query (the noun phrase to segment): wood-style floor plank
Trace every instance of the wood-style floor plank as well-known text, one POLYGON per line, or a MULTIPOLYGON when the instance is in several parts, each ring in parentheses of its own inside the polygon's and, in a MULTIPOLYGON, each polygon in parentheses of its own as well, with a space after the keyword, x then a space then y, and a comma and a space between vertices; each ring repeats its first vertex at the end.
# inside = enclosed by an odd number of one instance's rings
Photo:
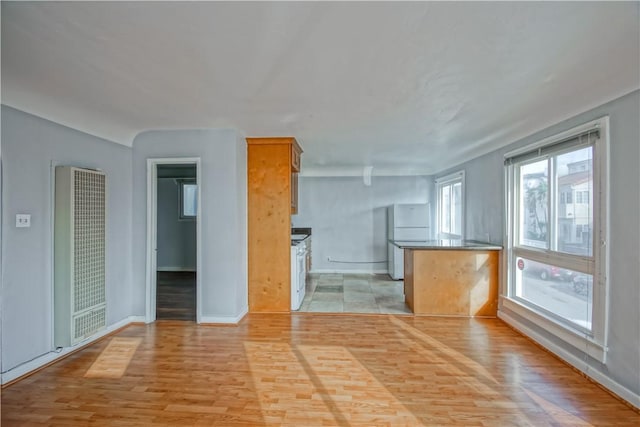
POLYGON ((157 272, 156 314, 157 320, 185 320, 196 321, 196 272, 157 272))
POLYGON ((640 415, 496 319, 437 318, 383 315, 329 315, 305 313, 301 314, 250 314, 237 326, 198 326, 193 323, 160 321, 149 325, 134 325, 2 390, 2 426, 313 426, 640 426, 640 415), (87 378, 85 374, 115 339, 141 340, 121 378, 87 378))

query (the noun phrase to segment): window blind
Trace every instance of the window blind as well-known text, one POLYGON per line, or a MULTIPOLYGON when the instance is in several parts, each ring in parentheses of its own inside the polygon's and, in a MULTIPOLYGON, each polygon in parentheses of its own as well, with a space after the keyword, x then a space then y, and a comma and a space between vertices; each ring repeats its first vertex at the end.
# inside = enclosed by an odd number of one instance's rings
POLYGON ((599 129, 591 129, 578 134, 573 135, 556 141, 550 142, 542 146, 520 153, 516 152, 515 154, 505 156, 504 161, 505 165, 509 165, 522 162, 566 150, 589 146, 595 143, 600 137, 600 133, 599 129))

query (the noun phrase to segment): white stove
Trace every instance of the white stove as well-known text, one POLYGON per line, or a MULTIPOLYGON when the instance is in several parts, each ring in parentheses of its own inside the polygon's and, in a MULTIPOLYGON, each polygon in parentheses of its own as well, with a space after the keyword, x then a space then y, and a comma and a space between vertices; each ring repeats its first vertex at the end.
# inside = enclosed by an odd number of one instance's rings
POLYGON ((298 310, 300 307, 304 298, 306 289, 306 266, 307 246, 306 239, 297 241, 292 239, 291 254, 291 310, 298 310))

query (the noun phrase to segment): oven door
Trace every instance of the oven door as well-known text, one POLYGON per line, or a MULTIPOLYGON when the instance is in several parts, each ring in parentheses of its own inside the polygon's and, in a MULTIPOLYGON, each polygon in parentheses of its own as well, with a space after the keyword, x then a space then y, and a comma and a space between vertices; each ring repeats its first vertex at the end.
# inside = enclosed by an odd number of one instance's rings
POLYGON ((297 281, 297 288, 296 292, 299 299, 298 302, 298 308, 303 300, 305 295, 306 285, 306 251, 298 251, 297 258, 297 272, 298 276, 297 281))
POLYGON ((291 251, 291 296, 290 300, 291 310, 297 310, 300 304, 299 299, 299 294, 298 290, 299 286, 299 274, 298 270, 299 266, 298 257, 298 249, 296 246, 292 246, 291 251))
POLYGON ((302 252, 297 255, 297 260, 298 268, 297 266, 298 278, 298 289, 304 292, 306 279, 306 253, 302 252))

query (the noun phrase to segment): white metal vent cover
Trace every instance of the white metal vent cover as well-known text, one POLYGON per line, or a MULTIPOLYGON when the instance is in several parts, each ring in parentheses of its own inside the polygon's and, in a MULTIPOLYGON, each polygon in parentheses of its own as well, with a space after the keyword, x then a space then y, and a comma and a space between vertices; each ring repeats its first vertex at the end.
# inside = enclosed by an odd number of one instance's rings
POLYGON ((106 276, 105 272, 106 220, 106 175, 100 171, 67 166, 57 166, 55 182, 54 278, 54 346, 65 347, 75 344, 106 326, 106 276))
POLYGON ((106 325, 106 307, 103 305, 102 307, 82 314, 74 317, 74 331, 73 342, 77 342, 92 335, 94 333, 102 328, 106 325))
POLYGON ((74 278, 73 282, 74 292, 74 307, 73 311, 77 313, 105 302, 105 175, 77 169, 74 172, 74 278))

